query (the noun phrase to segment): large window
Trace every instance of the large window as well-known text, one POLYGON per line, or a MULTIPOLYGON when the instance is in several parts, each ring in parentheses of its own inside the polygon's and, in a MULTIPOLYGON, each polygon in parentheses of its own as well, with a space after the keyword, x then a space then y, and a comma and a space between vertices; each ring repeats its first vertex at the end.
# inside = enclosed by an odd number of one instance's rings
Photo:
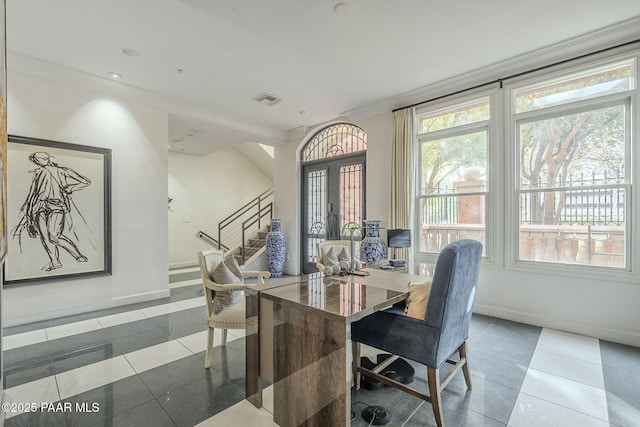
POLYGON ((517 244, 515 248, 517 262, 534 263, 587 265, 623 269, 629 269, 628 239, 630 229, 631 159, 631 108, 635 87, 635 61, 629 60, 532 83, 521 83, 510 88, 512 115, 512 141, 506 142, 515 144, 514 154, 517 200, 514 200, 512 213, 517 215, 517 244))
POLYGON ((489 95, 445 106, 441 108, 434 107, 422 109, 416 113, 418 134, 418 165, 419 175, 417 207, 418 218, 416 242, 421 253, 437 253, 450 242, 466 238, 470 238, 485 242, 488 187, 487 182, 487 153, 489 142, 489 127, 491 116, 491 108, 489 95))

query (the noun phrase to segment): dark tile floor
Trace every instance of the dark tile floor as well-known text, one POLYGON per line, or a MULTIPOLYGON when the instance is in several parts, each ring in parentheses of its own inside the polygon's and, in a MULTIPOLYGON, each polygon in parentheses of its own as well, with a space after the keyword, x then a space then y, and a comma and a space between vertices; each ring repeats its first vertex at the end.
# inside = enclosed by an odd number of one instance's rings
MULTIPOLYGON (((5 426, 193 426, 229 408, 244 398, 244 338, 239 338, 228 343, 226 349, 216 346, 211 369, 203 369, 204 352, 198 352, 74 395, 62 402, 98 404, 98 412, 42 412, 26 413, 6 419, 5 426)), ((472 371, 473 391, 467 392, 461 375, 457 376, 443 393, 443 402, 447 426, 506 426, 509 422, 541 334, 541 328, 474 314, 472 321, 469 343, 470 364, 472 371)), ((40 383, 55 375, 174 340, 206 330, 205 308, 200 306, 53 340, 18 347, 4 352, 4 390, 38 389, 40 383)), ((640 350, 634 347, 599 341, 609 424, 621 427, 640 426, 640 350)), ((352 391, 353 426, 368 426, 359 415, 367 405, 379 405, 389 409, 392 415, 391 426, 435 426, 431 405, 400 391, 386 387, 379 390, 352 391)), ((201 285, 173 288, 170 297, 162 300, 4 329, 6 336, 159 305, 202 297, 201 285)), ((415 364, 416 380, 413 385, 426 391, 426 368, 415 364)), ((199 278, 198 272, 173 275, 172 282, 199 278)))

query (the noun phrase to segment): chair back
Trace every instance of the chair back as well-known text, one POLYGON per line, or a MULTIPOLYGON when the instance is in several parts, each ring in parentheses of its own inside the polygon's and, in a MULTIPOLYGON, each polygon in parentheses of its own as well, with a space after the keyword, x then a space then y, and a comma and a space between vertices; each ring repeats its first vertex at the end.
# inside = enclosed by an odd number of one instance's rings
POLYGON ((336 257, 344 247, 349 254, 350 252, 350 242, 346 240, 325 240, 317 244, 318 248, 318 256, 320 260, 323 260, 327 252, 333 247, 336 257))
POLYGON ((476 292, 482 253, 482 244, 476 240, 464 239, 449 244, 442 250, 438 257, 429 296, 425 321, 430 327, 439 329, 440 333, 435 344, 435 367, 440 366, 468 337, 471 315, 476 292))
POLYGON ((210 249, 198 253, 199 263, 203 279, 206 278, 213 281, 212 276, 213 272, 218 265, 223 261, 224 257, 224 252, 219 249, 210 249))
POLYGON ((217 249, 210 249, 198 253, 199 264, 203 279, 203 283, 204 295, 206 300, 208 317, 211 317, 214 311, 213 302, 215 291, 212 289, 207 287, 207 279, 213 284, 212 275, 213 272, 220 262, 222 262, 224 258, 224 251, 217 249))

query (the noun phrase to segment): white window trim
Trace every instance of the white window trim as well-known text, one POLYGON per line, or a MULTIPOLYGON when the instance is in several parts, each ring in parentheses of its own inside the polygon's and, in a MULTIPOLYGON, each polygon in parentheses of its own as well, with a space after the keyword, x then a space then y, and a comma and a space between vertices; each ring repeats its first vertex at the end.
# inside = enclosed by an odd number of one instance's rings
MULTIPOLYGON (((499 101, 499 88, 495 88, 486 88, 437 102, 431 103, 414 111, 414 193, 413 197, 415 201, 413 211, 414 220, 413 231, 421 229, 419 212, 420 208, 419 201, 421 197, 421 146, 422 142, 440 138, 469 133, 474 130, 487 130, 486 165, 487 177, 485 205, 485 254, 482 260, 483 265, 495 265, 497 252, 496 239, 501 221, 503 210, 499 208, 503 203, 499 191, 501 185, 500 172, 495 169, 493 163, 500 164, 501 151, 499 147, 500 133, 502 128, 498 123, 497 117, 502 117, 503 109, 499 101), (490 117, 486 120, 422 134, 418 133, 418 118, 425 113, 434 114, 444 112, 454 106, 472 105, 482 98, 488 98, 490 105, 490 117)), ((414 239, 416 243, 412 245, 415 265, 424 264, 435 265, 439 253, 421 252, 419 243, 420 235, 416 235, 414 239)))
POLYGON ((625 60, 634 60, 633 69, 637 76, 637 65, 640 58, 640 52, 636 49, 633 54, 626 53, 608 57, 604 59, 586 61, 573 67, 568 66, 552 72, 541 73, 529 79, 520 79, 516 82, 504 85, 502 101, 505 108, 504 117, 506 165, 504 180, 509 189, 505 191, 505 212, 509 212, 505 219, 504 247, 505 251, 505 270, 548 274, 556 276, 566 276, 624 282, 640 279, 637 242, 639 237, 640 219, 633 214, 639 211, 638 191, 639 151, 634 146, 637 142, 638 126, 640 126, 640 113, 637 107, 640 94, 639 81, 634 82, 637 89, 604 96, 596 100, 582 101, 517 114, 519 120, 513 119, 516 115, 513 94, 517 91, 548 81, 558 79, 564 76, 621 62, 625 60), (617 104, 623 99, 628 99, 630 109, 626 120, 633 120, 633 127, 629 126, 628 140, 625 144, 625 167, 629 173, 625 183, 628 202, 626 216, 632 220, 625 223, 627 264, 624 268, 577 264, 552 263, 540 261, 517 260, 519 237, 518 201, 519 197, 518 183, 520 179, 517 160, 518 156, 517 137, 518 123, 544 117, 560 110, 569 114, 575 110, 583 110, 589 105, 617 104))

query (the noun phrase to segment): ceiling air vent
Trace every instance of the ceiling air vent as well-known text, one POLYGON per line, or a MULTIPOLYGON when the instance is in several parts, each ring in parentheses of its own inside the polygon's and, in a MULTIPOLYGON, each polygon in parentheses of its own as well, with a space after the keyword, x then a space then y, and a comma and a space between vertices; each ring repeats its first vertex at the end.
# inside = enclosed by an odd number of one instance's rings
POLYGON ((260 103, 265 105, 272 106, 276 104, 282 100, 274 96, 266 93, 262 93, 253 99, 260 103))

